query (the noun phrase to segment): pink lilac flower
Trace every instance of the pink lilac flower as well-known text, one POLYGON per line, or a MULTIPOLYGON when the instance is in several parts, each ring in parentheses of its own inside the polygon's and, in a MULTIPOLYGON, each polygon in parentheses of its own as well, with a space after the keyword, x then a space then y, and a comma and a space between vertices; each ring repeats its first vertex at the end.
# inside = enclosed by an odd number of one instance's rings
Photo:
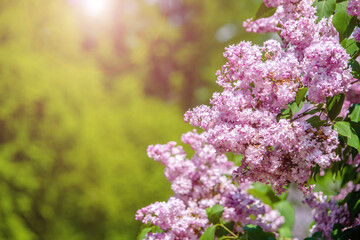
POLYGON ((349 89, 354 78, 351 74, 351 69, 349 68, 347 63, 349 56, 346 51, 338 42, 330 41, 326 41, 313 44, 305 50, 303 66, 305 74, 303 80, 304 85, 309 87, 309 100, 318 103, 324 102, 327 97, 331 97, 340 93, 347 92, 349 89))
POLYGON ((280 35, 285 46, 291 45, 296 47, 296 56, 301 60, 304 54, 304 50, 311 45, 315 43, 330 41, 336 41, 338 37, 337 36, 337 32, 332 24, 332 16, 328 19, 324 18, 318 23, 316 23, 317 16, 313 16, 301 17, 297 19, 290 19, 282 23, 282 27, 280 33, 280 35))
POLYGON ((265 5, 269 8, 272 7, 277 7, 284 2, 282 1, 284 0, 264 0, 265 5))
MULTIPOLYGON (((246 108, 252 107, 255 108, 264 108, 273 110, 277 112, 286 107, 288 103, 292 101, 295 97, 301 75, 299 63, 291 50, 286 52, 282 50, 280 44, 274 40, 270 40, 265 42, 263 47, 253 45, 249 42, 242 42, 237 45, 233 45, 226 49, 224 56, 228 61, 217 74, 217 83, 225 88, 225 90, 222 95, 216 94, 213 97, 212 104, 215 105, 217 101, 221 101, 226 96, 233 98, 233 102, 232 106, 246 108)), ((227 102, 229 103, 230 99, 227 102)))
POLYGON ((360 154, 358 154, 353 158, 354 157, 350 156, 347 162, 347 164, 351 165, 355 168, 357 168, 357 172, 360 172, 360 167, 359 169, 360 163, 360 154))
POLYGON ((183 135, 182 141, 190 145, 195 152, 191 159, 186 159, 186 154, 181 146, 176 146, 176 142, 170 142, 164 145, 148 146, 148 155, 158 161, 165 165, 165 177, 170 181, 174 195, 166 202, 156 202, 137 211, 136 218, 144 223, 150 223, 160 227, 163 233, 148 233, 146 239, 199 239, 204 230, 210 226, 206 213, 206 208, 219 204, 224 206, 223 219, 228 222, 235 221, 237 231, 243 231, 242 226, 250 223, 262 226, 265 231, 274 231, 281 226, 284 220, 277 211, 272 210, 270 207, 261 203, 246 192, 250 186, 250 182, 245 182, 236 186, 229 177, 231 173, 235 168, 233 162, 229 162, 225 155, 218 154, 213 146, 205 143, 203 134, 197 134, 195 130, 183 135), (256 201, 256 207, 251 208, 241 215, 237 214, 238 210, 235 205, 229 204, 229 199, 237 199, 240 195, 243 202, 241 202, 242 206, 250 208, 256 201), (250 215, 255 216, 254 220, 250 219, 250 215))
MULTIPOLYGON (((332 162, 340 160, 335 152, 338 142, 336 132, 329 127, 321 127, 320 132, 303 121, 293 121, 282 119, 278 121, 277 116, 290 102, 294 101, 298 87, 304 84, 309 87, 309 97, 316 96, 330 96, 330 93, 320 88, 322 82, 313 80, 319 78, 318 68, 324 72, 321 76, 325 76, 327 72, 322 69, 323 62, 333 63, 333 71, 340 71, 343 61, 332 56, 340 50, 331 49, 329 54, 323 52, 321 48, 313 53, 314 59, 309 52, 305 57, 306 66, 301 68, 299 62, 291 49, 287 51, 282 50, 280 44, 272 40, 264 43, 263 48, 246 42, 227 48, 224 54, 228 61, 217 74, 217 83, 225 88, 222 93, 215 93, 210 102, 213 106, 200 106, 185 113, 185 120, 194 126, 199 127, 205 130, 204 136, 207 142, 213 145, 219 153, 231 152, 245 156, 240 167, 234 172, 233 177, 240 182, 248 180, 272 184, 272 188, 280 194, 285 191, 284 187, 293 180, 305 192, 309 190, 307 181, 310 176, 310 168, 317 164, 323 168, 329 167, 332 162), (302 76, 304 68, 309 69, 307 75, 302 76), (323 57, 318 60, 314 57, 323 57)), ((344 89, 344 86, 328 86, 336 92, 340 88, 344 89)), ((333 81, 331 75, 326 78, 333 81)), ((327 49, 327 44, 323 47, 327 49)), ((346 81, 342 81, 345 86, 346 81)))
POLYGON ((349 104, 360 103, 360 82, 357 82, 353 84, 350 89, 346 94, 346 100, 350 102, 351 103, 349 104))
POLYGON ((325 239, 331 239, 331 234, 334 224, 340 224, 345 226, 350 224, 349 222, 350 216, 346 204, 339 206, 336 200, 329 200, 328 197, 321 192, 316 192, 318 193, 313 193, 309 196, 305 200, 309 207, 313 209, 313 216, 315 223, 310 231, 310 236, 316 232, 321 231, 322 235, 325 239))
POLYGON ((354 31, 353 31, 352 35, 355 41, 360 42, 360 28, 359 27, 355 27, 354 31))
POLYGON ((351 181, 346 184, 345 188, 340 189, 340 191, 338 195, 334 196, 331 197, 332 200, 335 200, 340 201, 344 199, 347 195, 353 191, 358 191, 360 188, 360 184, 353 185, 355 184, 351 181))
POLYGON ((197 239, 201 236, 199 231, 196 229, 203 228, 209 225, 207 218, 205 209, 199 208, 194 203, 187 206, 185 204, 182 200, 172 197, 166 202, 156 202, 137 211, 135 219, 140 220, 144 223, 150 223, 159 227, 166 233, 160 233, 150 234, 147 239, 197 239))
POLYGON ((335 224, 340 224, 344 226, 344 230, 350 227, 354 227, 360 223, 360 216, 356 216, 352 224, 350 218, 350 214, 346 203, 343 205, 339 205, 337 201, 343 201, 347 194, 353 191, 358 191, 360 188, 360 184, 355 185, 350 180, 345 187, 346 188, 341 189, 339 194, 335 196, 330 197, 325 195, 321 192, 312 193, 305 199, 305 203, 309 204, 309 207, 313 208, 313 215, 315 223, 310 231, 310 235, 320 231, 322 232, 322 236, 326 239, 332 239, 331 236, 332 231, 335 224))
POLYGON ((182 136, 182 141, 190 145, 195 152, 191 160, 187 159, 185 152, 181 146, 176 146, 176 142, 170 142, 164 145, 158 144, 154 146, 152 145, 148 147, 148 156, 160 162, 165 166, 164 176, 171 182, 171 186, 175 197, 186 202, 192 199, 201 199, 200 204, 205 203, 203 207, 205 208, 210 206, 210 204, 215 205, 208 199, 217 199, 217 202, 223 202, 226 194, 236 190, 236 188, 226 175, 230 175, 234 168, 233 163, 228 161, 225 155, 218 155, 215 148, 210 145, 204 143, 202 136, 194 132, 188 132, 182 136), (214 189, 217 189, 216 194, 214 196, 214 189))
POLYGON ((236 222, 240 222, 244 225, 249 224, 259 225, 261 227, 266 231, 272 232, 279 228, 284 222, 284 218, 280 215, 278 211, 272 210, 268 205, 264 205, 261 201, 250 196, 242 190, 238 188, 238 191, 232 194, 229 194, 225 204, 230 210, 227 214, 232 216, 228 217, 236 222))
POLYGON ((252 19, 249 19, 244 22, 244 26, 248 32, 264 33, 269 32, 275 32, 285 28, 281 26, 289 20, 294 20, 298 19, 302 17, 309 17, 314 18, 316 9, 312 6, 313 0, 305 0, 301 1, 297 0, 273 1, 269 1, 265 1, 265 4, 269 7, 277 7, 275 14, 267 18, 263 18, 252 21, 252 19), (280 25, 280 27, 277 26, 280 25))
POLYGON ((243 27, 245 28, 247 32, 252 32, 262 34, 266 33, 279 31, 281 28, 278 27, 279 22, 280 24, 280 20, 284 15, 284 11, 282 7, 279 7, 273 15, 267 18, 261 18, 255 21, 254 21, 250 18, 243 22, 243 27))
POLYGON ((360 18, 360 0, 349 0, 349 2, 347 8, 347 13, 350 15, 356 16, 359 20, 360 18))

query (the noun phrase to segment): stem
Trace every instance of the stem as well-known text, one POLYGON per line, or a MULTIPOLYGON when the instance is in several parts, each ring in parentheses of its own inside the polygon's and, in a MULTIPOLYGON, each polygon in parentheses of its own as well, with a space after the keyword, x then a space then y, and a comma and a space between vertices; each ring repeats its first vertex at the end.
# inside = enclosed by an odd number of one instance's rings
POLYGON ((349 60, 349 61, 355 59, 359 56, 360 52, 360 51, 357 51, 349 60))
POLYGON ((313 110, 319 108, 316 106, 313 107, 300 114, 296 117, 290 120, 293 121, 299 119, 307 115, 307 113, 313 110))
POLYGON ((224 225, 225 224, 220 223, 221 228, 222 227, 227 231, 234 237, 236 238, 239 237, 235 234, 224 225))
POLYGON ((357 81, 354 81, 350 84, 353 84, 360 81, 360 80, 355 80, 357 81))

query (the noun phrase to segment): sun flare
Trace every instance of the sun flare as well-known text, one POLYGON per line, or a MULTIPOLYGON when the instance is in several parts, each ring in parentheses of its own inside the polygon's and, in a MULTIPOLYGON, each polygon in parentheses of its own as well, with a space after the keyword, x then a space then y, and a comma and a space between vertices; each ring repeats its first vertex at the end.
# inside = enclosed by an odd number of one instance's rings
POLYGON ((104 14, 109 5, 109 0, 83 0, 82 3, 83 6, 85 11, 90 15, 94 16, 98 16, 104 14))

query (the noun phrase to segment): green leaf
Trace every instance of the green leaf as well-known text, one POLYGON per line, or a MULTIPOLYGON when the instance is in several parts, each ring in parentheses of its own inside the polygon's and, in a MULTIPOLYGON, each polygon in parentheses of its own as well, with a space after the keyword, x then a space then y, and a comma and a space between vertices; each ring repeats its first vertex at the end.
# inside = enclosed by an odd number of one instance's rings
MULTIPOLYGON (((354 168, 348 168, 350 167, 346 168, 345 173, 344 172, 341 184, 342 187, 350 181, 352 181, 357 178, 357 170, 354 168)), ((350 193, 349 195, 351 195, 350 193)))
POLYGON ((233 160, 235 166, 240 166, 241 164, 241 162, 244 157, 243 155, 236 155, 233 160))
POLYGON ((148 228, 143 228, 139 234, 137 238, 137 240, 140 240, 145 239, 147 233, 149 233, 152 229, 152 227, 146 227, 148 228))
POLYGON ((320 167, 317 163, 316 166, 312 167, 311 168, 311 178, 313 178, 316 183, 316 178, 317 176, 320 172, 320 167))
POLYGON ((338 115, 341 111, 345 98, 345 94, 342 93, 342 94, 337 95, 327 99, 326 109, 327 109, 330 120, 334 120, 338 115))
POLYGON ((215 238, 215 234, 216 226, 211 226, 207 228, 204 232, 200 238, 200 240, 214 240, 215 238))
POLYGON ((268 8, 263 2, 258 9, 254 20, 256 20, 262 18, 266 18, 271 16, 275 13, 276 9, 277 8, 271 8, 273 7, 268 8))
POLYGON ((300 104, 303 100, 304 102, 305 96, 306 95, 308 88, 306 87, 302 87, 304 88, 300 88, 297 93, 296 96, 296 100, 295 100, 297 105, 300 106, 300 104))
POLYGON ((328 18, 334 13, 336 4, 336 0, 326 0, 320 1, 316 0, 314 3, 314 4, 317 8, 316 14, 314 15, 318 16, 318 17, 317 21, 319 22, 323 17, 328 18))
POLYGON ((354 122, 358 123, 360 120, 360 104, 356 104, 355 103, 354 108, 350 114, 349 116, 351 121, 354 122))
POLYGON ((352 16, 349 16, 347 13, 346 8, 348 3, 347 2, 343 2, 336 4, 336 13, 335 13, 332 21, 334 26, 339 33, 340 35, 340 41, 348 35, 347 30, 349 26, 349 24, 351 29, 351 25, 350 24, 352 16))
POLYGON ((322 121, 319 116, 314 116, 306 120, 309 123, 314 127, 318 128, 319 127, 323 125, 324 125, 325 121, 322 121))
POLYGON ((343 137, 351 138, 352 136, 351 126, 349 122, 339 121, 341 122, 336 122, 334 125, 334 127, 340 135, 345 136, 343 137))
POLYGON ((352 70, 351 72, 354 78, 358 79, 359 81, 360 79, 360 65, 355 59, 351 59, 349 62, 349 66, 350 65, 352 70))
POLYGON ((309 114, 313 114, 318 112, 322 110, 323 104, 318 104, 315 109, 311 110, 308 112, 306 113, 309 114))
POLYGON ((347 197, 345 198, 346 200, 347 206, 349 210, 350 215, 352 219, 356 216, 357 216, 360 211, 359 198, 360 200, 360 193, 358 190, 357 192, 353 192, 349 193, 347 197))
POLYGON ((346 137, 346 143, 350 146, 358 150, 359 152, 360 148, 360 142, 358 137, 355 131, 349 122, 341 121, 340 122, 336 122, 334 125, 334 127, 340 135, 346 137))
POLYGON ((347 144, 352 147, 358 150, 359 152, 360 148, 360 144, 359 139, 355 132, 352 129, 351 136, 350 138, 347 138, 347 144))
POLYGON ((350 55, 352 55, 359 50, 359 48, 356 43, 356 42, 353 38, 351 39, 347 39, 345 38, 341 43, 342 47, 347 50, 345 51, 350 55))
POLYGON ((292 236, 292 228, 294 224, 295 212, 293 206, 287 201, 281 201, 274 204, 274 208, 278 210, 283 217, 284 215, 285 220, 284 224, 281 226, 280 230, 280 234, 284 234, 279 236, 284 237, 291 238, 292 236))
POLYGON ((272 206, 273 203, 270 197, 267 193, 270 191, 271 187, 268 185, 263 184, 259 183, 253 183, 252 186, 253 188, 248 189, 248 193, 252 195, 256 198, 261 200, 264 203, 268 205, 272 206))
POLYGON ((163 232, 160 227, 159 227, 155 225, 147 224, 143 224, 145 225, 142 225, 140 232, 137 237, 137 240, 141 240, 145 239, 147 233, 151 232, 155 233, 156 232, 163 232))
POLYGON ((293 103, 289 104, 289 109, 290 107, 291 113, 292 115, 300 111, 303 106, 305 102, 306 101, 301 101, 299 105, 298 105, 295 100, 293 103))
POLYGON ((209 221, 210 222, 214 224, 219 223, 219 221, 224 211, 224 207, 218 204, 215 205, 211 207, 206 208, 206 211, 209 221))
POLYGON ((244 229, 248 235, 248 240, 262 240, 271 239, 275 239, 275 235, 272 233, 264 232, 262 228, 261 227, 256 225, 249 224, 245 226, 244 225, 244 229))

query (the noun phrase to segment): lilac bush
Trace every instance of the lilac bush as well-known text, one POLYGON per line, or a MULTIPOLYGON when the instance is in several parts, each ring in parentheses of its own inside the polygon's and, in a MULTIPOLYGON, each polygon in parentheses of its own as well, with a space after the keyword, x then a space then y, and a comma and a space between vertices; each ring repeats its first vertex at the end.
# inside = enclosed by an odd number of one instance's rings
POLYGON ((243 25, 249 31, 260 33, 272 32, 277 34, 282 41, 268 40, 261 47, 244 41, 226 48, 223 54, 227 61, 217 73, 217 83, 224 91, 214 93, 209 105, 201 105, 185 112, 185 121, 203 130, 200 135, 195 131, 184 134, 181 141, 191 146, 195 153, 189 160, 182 147, 173 142, 163 145, 148 146, 148 155, 165 166, 165 176, 170 182, 174 195, 166 202, 157 202, 139 210, 136 214, 136 219, 146 223, 138 239, 272 239, 276 237, 291 237, 293 207, 285 200, 289 183, 295 183, 305 196, 304 202, 314 209, 314 222, 308 239, 350 239, 358 234, 360 219, 359 156, 360 146, 360 93, 359 36, 360 16, 359 1, 266 0, 260 7, 255 19, 247 19, 243 25), (327 173, 342 177, 337 196, 329 196, 315 190, 317 176, 327 173))
POLYGON ((160 233, 150 233, 147 235, 149 239, 195 239, 200 238, 205 229, 211 225, 206 209, 220 204, 224 221, 235 223, 232 227, 236 232, 243 232, 243 226, 249 224, 260 225, 264 230, 271 231, 275 231, 280 227, 284 220, 277 211, 272 210, 271 207, 254 198, 245 191, 251 186, 248 182, 238 185, 232 183, 230 176, 235 167, 233 162, 228 161, 225 155, 217 153, 214 147, 204 142, 201 134, 197 134, 195 131, 186 133, 182 137, 183 142, 189 144, 196 153, 189 159, 186 158, 186 154, 181 146, 176 146, 176 142, 170 142, 164 145, 149 146, 148 151, 148 155, 155 160, 161 162, 165 167, 165 177, 170 181, 174 196, 170 198, 167 202, 157 202, 139 210, 136 214, 136 219, 146 223, 150 223, 159 227, 163 231, 160 233))

